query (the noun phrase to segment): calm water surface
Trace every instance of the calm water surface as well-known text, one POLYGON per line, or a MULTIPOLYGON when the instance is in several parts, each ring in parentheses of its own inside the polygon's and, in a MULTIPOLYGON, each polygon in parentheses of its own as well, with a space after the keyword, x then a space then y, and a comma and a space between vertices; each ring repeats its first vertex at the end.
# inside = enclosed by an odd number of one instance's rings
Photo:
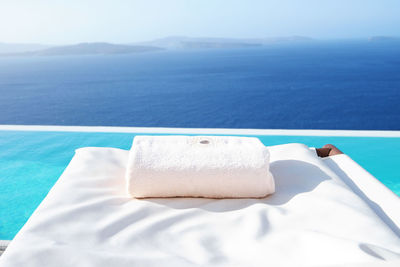
POLYGON ((316 42, 302 45, 285 45, 229 50, 173 51, 131 55, 58 57, 0 58, 0 124, 85 125, 122 126, 155 126, 178 127, 229 128, 334 129, 382 129, 400 130, 400 44, 365 42, 316 42))

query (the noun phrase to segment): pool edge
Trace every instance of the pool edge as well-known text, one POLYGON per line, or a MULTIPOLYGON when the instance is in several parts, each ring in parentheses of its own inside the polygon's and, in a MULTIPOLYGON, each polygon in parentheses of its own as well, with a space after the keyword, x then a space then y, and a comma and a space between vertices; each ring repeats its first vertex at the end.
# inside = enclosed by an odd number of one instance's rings
POLYGON ((67 126, 45 125, 0 125, 0 130, 17 131, 45 131, 78 132, 101 132, 124 133, 141 133, 184 134, 222 134, 245 135, 270 135, 293 136, 337 136, 366 137, 400 137, 400 131, 372 130, 336 130, 296 129, 243 129, 221 128, 182 128, 160 127, 127 127, 105 126, 67 126))

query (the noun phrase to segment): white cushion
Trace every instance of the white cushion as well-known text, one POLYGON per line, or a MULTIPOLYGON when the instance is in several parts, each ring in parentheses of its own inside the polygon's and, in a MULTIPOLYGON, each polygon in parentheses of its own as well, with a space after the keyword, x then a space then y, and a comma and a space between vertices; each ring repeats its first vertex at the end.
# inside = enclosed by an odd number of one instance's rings
POLYGON ((18 234, 0 259, 0 267, 15 266, 58 266, 94 266, 98 267, 141 266, 308 266, 330 266, 336 264, 346 264, 376 262, 400 258, 400 239, 380 217, 321 160, 307 146, 299 144, 269 147, 271 155, 271 171, 275 177, 276 193, 264 199, 224 199, 220 200, 192 198, 156 199, 131 199, 126 193, 124 177, 128 151, 109 148, 89 148, 79 149, 64 173, 41 204, 18 234))

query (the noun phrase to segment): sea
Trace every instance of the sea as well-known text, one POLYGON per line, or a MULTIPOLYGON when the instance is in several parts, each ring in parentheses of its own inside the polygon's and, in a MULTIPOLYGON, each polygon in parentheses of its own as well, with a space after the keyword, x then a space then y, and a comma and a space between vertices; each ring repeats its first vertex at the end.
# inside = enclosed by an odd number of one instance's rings
POLYGON ((400 43, 388 41, 354 41, 320 41, 291 44, 281 43, 267 46, 230 49, 170 50, 140 54, 71 56, 0 57, 0 124, 117 126, 157 127, 232 128, 279 129, 313 129, 400 130, 400 43))

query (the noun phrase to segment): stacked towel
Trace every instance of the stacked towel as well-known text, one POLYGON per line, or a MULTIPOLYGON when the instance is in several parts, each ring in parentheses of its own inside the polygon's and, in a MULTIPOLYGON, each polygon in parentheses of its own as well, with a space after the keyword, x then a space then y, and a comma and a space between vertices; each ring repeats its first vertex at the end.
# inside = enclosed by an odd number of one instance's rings
POLYGON ((222 136, 135 136, 129 157, 126 176, 129 195, 137 198, 156 197, 196 197, 219 198, 259 198, 267 196, 275 191, 275 186, 273 177, 269 170, 269 151, 257 138, 222 136))

